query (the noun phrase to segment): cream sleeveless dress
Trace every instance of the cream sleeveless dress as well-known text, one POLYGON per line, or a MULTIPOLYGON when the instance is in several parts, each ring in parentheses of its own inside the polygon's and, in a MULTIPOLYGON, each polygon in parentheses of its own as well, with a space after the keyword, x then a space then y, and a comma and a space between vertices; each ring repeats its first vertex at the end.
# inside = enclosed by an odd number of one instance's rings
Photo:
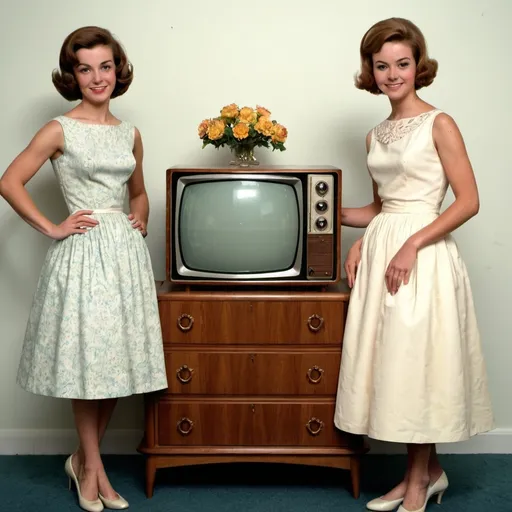
POLYGON ((488 390, 486 372, 468 274, 453 237, 449 236, 420 250, 408 284, 402 285, 394 297, 388 293, 385 284, 385 272, 390 261, 408 238, 414 233, 433 222, 439 214, 448 183, 432 139, 432 128, 439 109, 415 117, 396 121, 385 121, 373 129, 368 160, 369 171, 377 184, 383 211, 375 217, 366 230, 362 245, 362 256, 350 301, 344 338, 334 424, 342 430, 380 440, 405 443, 436 443, 461 441, 493 428, 493 417, 488 390))
POLYGON ((27 326, 17 380, 24 389, 33 393, 63 398, 92 399, 112 398, 159 390, 167 387, 161 332, 153 273, 148 249, 141 232, 133 228, 122 210, 129 179, 135 168, 134 147, 134 127, 125 121, 116 126, 88 124, 63 116, 55 119, 61 124, 64 135, 64 152, 52 164, 70 213, 84 209, 94 210, 93 216, 100 224, 83 234, 77 234, 51 244, 41 272, 27 326))

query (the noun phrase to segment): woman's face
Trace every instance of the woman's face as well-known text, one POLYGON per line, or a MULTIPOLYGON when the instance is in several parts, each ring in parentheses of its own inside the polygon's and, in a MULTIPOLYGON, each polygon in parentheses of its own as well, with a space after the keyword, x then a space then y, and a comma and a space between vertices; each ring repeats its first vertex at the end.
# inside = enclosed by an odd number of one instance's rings
POLYGON ((82 94, 83 99, 91 103, 96 104, 102 103, 109 100, 116 84, 116 76, 114 59, 112 50, 109 46, 99 45, 89 49, 82 48, 76 52, 79 63, 75 67, 75 76, 82 94))
POLYGON ((378 53, 373 54, 373 71, 375 80, 379 89, 393 101, 400 100, 415 92, 416 64, 411 48, 407 43, 401 42, 387 42, 382 47, 378 53))

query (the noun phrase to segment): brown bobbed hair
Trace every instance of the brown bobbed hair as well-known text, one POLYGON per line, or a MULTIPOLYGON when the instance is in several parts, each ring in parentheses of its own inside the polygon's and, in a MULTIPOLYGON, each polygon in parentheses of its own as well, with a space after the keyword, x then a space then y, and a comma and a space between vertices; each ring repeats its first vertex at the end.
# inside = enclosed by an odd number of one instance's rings
POLYGON ((67 36, 62 45, 59 58, 59 70, 52 71, 52 81, 58 91, 66 100, 73 101, 81 99, 82 95, 74 74, 75 68, 79 62, 76 53, 83 48, 90 49, 100 45, 109 46, 112 50, 116 72, 116 83, 111 97, 114 98, 122 95, 127 91, 133 79, 133 67, 128 60, 125 52, 121 45, 107 29, 94 26, 86 26, 76 30, 67 36))
POLYGON ((360 46, 361 66, 361 71, 356 77, 355 84, 357 88, 368 91, 374 94, 382 94, 375 81, 373 71, 373 54, 378 53, 386 42, 402 42, 410 46, 416 63, 416 72, 415 89, 417 90, 430 85, 436 76, 438 67, 437 61, 428 57, 426 41, 420 29, 413 23, 406 19, 393 17, 379 22, 371 27, 362 38, 360 46))

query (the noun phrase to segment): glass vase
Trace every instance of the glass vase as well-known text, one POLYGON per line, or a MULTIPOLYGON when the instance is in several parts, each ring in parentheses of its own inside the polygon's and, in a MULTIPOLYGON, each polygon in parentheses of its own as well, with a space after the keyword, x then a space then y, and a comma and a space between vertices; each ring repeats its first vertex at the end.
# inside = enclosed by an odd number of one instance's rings
POLYGON ((254 146, 244 146, 240 145, 232 148, 232 152, 233 158, 230 162, 230 166, 231 165, 242 167, 256 166, 259 165, 259 162, 254 155, 254 146))

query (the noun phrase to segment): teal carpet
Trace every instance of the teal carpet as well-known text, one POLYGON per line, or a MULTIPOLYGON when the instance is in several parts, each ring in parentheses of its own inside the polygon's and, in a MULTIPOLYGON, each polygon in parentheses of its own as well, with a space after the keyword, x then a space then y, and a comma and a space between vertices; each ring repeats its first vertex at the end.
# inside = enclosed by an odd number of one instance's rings
MULTIPOLYGON (((144 493, 144 459, 140 456, 105 456, 104 461, 113 486, 130 502, 132 511, 167 512, 346 512, 365 511, 365 502, 383 493, 398 481, 403 473, 405 458, 401 456, 368 456, 363 461, 361 497, 356 501, 350 494, 349 473, 337 469, 261 464, 211 465, 199 467, 177 468, 158 471, 154 497, 147 500, 144 493)), ((433 499, 426 509, 431 512, 512 512, 512 455, 445 455, 440 458, 451 483, 440 506, 433 499)), ((65 456, 1 456, 0 461, 0 511, 53 512, 79 511, 75 492, 67 492, 67 479, 63 470, 65 456)))

